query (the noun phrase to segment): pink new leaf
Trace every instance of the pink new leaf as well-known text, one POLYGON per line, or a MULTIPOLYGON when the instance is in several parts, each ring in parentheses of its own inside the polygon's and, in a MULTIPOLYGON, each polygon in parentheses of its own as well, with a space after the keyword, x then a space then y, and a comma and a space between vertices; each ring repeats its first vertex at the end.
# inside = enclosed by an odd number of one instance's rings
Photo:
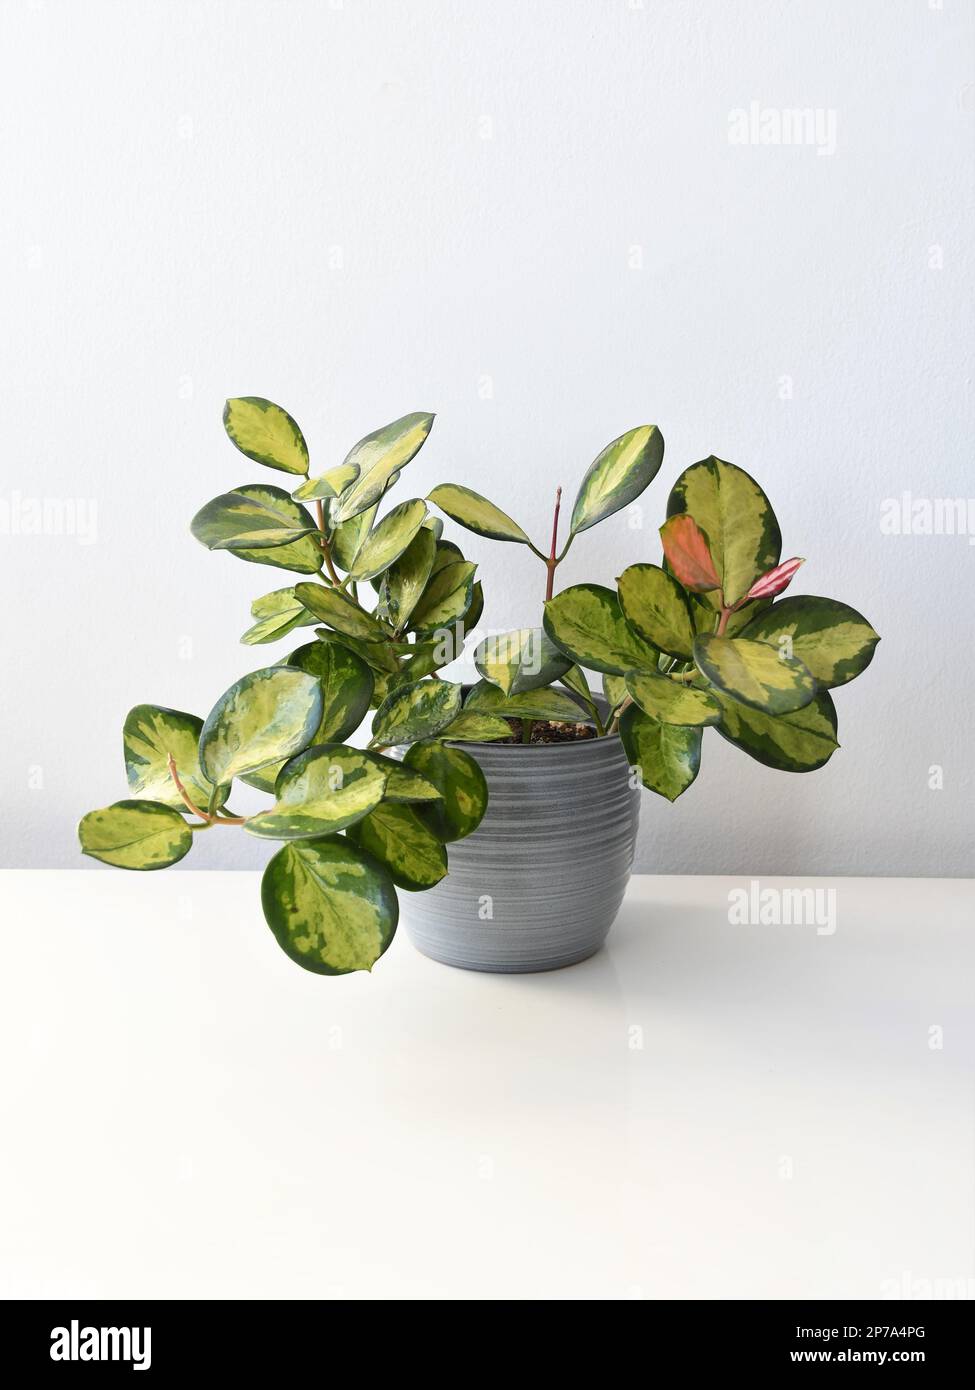
POLYGON ((660 529, 664 553, 674 575, 685 588, 697 592, 705 592, 720 588, 721 581, 716 571, 710 551, 708 538, 689 514, 673 515, 660 529))
POLYGON ((785 590, 800 567, 805 562, 803 558, 795 557, 778 565, 756 580, 745 596, 745 601, 772 597, 785 590))

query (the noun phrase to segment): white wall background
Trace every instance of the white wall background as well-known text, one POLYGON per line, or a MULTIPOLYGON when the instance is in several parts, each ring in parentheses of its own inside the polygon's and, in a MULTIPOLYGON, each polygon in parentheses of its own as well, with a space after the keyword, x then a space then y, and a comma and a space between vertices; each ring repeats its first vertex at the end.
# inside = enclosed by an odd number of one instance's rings
MULTIPOLYGON (((842 747, 825 770, 802 778, 772 773, 709 733, 699 782, 673 808, 646 793, 638 865, 647 870, 971 875, 973 868, 973 583, 975 548, 967 537, 881 534, 881 505, 889 496, 972 497, 973 126, 975 122, 975 14, 967 0, 491 0, 152 2, 4 0, 0 67, 2 503, 15 516, 27 497, 96 505, 96 536, 0 534, 2 864, 78 866, 74 827, 80 813, 124 795, 119 726, 130 705, 147 700, 204 713, 223 688, 280 649, 239 647, 250 599, 288 576, 204 551, 188 534, 188 519, 208 497, 261 474, 224 440, 220 409, 227 394, 263 394, 284 404, 303 425, 317 469, 338 461, 361 434, 411 409, 436 409, 439 422, 396 495, 420 495, 439 481, 460 480, 501 502, 541 539, 557 482, 570 491, 602 445, 635 423, 658 422, 668 447, 639 532, 621 515, 578 540, 559 580, 610 582, 628 562, 655 558, 668 487, 686 465, 714 451, 754 472, 772 497, 790 554, 809 557, 795 589, 841 597, 866 613, 884 637, 870 672, 837 696, 842 747), (835 111, 836 149, 729 144, 729 111, 751 104, 835 111), (943 789, 928 786, 931 765, 943 767, 943 789)), ((493 627, 536 622, 543 574, 527 551, 464 540, 482 566, 493 627)), ((263 864, 268 849, 230 831, 198 842, 195 866, 263 864)))

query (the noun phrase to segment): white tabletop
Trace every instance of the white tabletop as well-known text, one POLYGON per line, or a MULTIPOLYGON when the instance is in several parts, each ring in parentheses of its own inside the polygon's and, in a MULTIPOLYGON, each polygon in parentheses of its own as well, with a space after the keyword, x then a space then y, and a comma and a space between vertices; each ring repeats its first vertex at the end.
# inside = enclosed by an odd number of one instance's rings
POLYGON ((99 871, 0 874, 4 935, 0 995, 3 1137, 0 1209, 0 1295, 7 1297, 891 1297, 975 1287, 975 1040, 973 1034, 975 882, 843 879, 802 883, 836 890, 836 928, 730 925, 727 894, 748 879, 637 877, 605 950, 583 965, 545 975, 506 977, 458 972, 420 957, 402 932, 371 976, 316 978, 287 961, 262 921, 256 874, 181 872, 142 875, 99 871))

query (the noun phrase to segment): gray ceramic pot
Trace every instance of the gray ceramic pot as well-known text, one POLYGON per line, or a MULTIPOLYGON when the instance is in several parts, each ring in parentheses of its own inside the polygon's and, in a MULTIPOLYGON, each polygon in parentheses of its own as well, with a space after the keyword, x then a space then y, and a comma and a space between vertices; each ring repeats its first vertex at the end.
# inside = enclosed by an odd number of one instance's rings
POLYGON ((414 945, 427 956, 455 967, 494 972, 527 972, 548 970, 580 962, 600 948, 619 910, 631 870, 641 794, 629 786, 629 767, 618 736, 547 746, 459 744, 479 762, 487 780, 490 800, 479 829, 466 839, 448 845, 449 873, 433 890, 400 894, 403 923, 414 945))

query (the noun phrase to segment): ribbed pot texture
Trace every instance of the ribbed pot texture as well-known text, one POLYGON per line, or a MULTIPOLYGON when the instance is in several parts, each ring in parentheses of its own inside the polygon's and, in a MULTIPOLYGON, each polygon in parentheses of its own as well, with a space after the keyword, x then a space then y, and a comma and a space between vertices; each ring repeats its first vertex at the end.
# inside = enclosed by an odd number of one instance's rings
POLYGON ((530 972, 559 968, 585 959, 601 946, 619 910, 631 870, 641 794, 629 786, 629 768, 619 737, 615 736, 555 745, 462 745, 481 765, 489 787, 489 806, 480 827, 468 838, 448 845, 449 873, 435 888, 422 893, 400 895, 403 922, 413 944, 428 957, 456 967, 493 972, 530 972))

